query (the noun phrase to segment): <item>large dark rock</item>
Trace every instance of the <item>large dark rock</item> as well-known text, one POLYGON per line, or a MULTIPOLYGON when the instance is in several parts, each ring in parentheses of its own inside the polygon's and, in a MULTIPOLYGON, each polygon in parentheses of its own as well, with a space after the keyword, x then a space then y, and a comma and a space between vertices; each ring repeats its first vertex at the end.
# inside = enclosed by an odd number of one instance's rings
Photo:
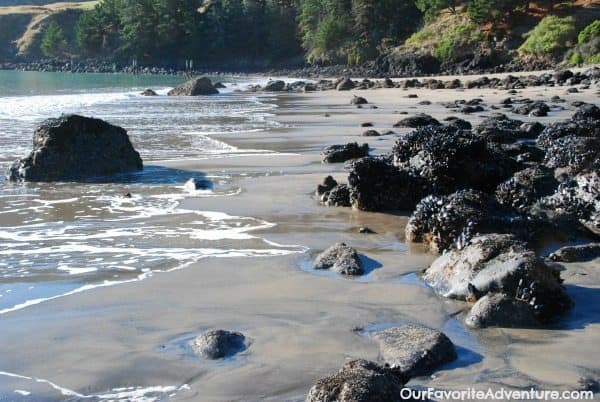
POLYGON ((462 190, 448 196, 428 196, 421 200, 416 207, 406 226, 406 237, 408 241, 426 244, 433 252, 440 253, 450 248, 454 245, 462 246, 478 233, 509 233, 527 229, 522 224, 520 217, 513 211, 498 204, 494 198, 487 194, 473 190, 462 190))
POLYGON ((434 57, 429 54, 403 53, 394 53, 381 56, 375 61, 375 68, 380 72, 396 76, 409 76, 411 77, 430 74, 436 74, 440 72, 440 62, 434 57))
POLYGON ((369 146, 365 143, 361 145, 355 142, 342 145, 332 145, 325 148, 322 153, 323 155, 322 161, 328 163, 341 163, 352 159, 356 159, 368 156, 369 150, 369 146))
POLYGON ((264 90, 270 92, 280 92, 285 90, 286 88, 286 84, 284 81, 280 80, 276 80, 274 81, 270 81, 265 85, 264 90))
POLYGON ((36 129, 33 135, 33 149, 29 156, 14 162, 7 172, 7 181, 58 181, 77 180, 143 169, 143 165, 139 153, 135 151, 125 130, 101 120, 77 115, 64 115, 59 118, 46 120, 36 129))
POLYGON ((351 165, 351 170, 348 177, 351 205, 356 209, 370 211, 397 210, 412 210, 420 199, 430 191, 427 182, 418 176, 406 170, 401 170, 396 167, 387 158, 364 158, 354 161, 351 165))
POLYGON ((245 349, 245 339, 244 335, 238 332, 227 331, 220 329, 207 331, 192 341, 191 345, 194 352, 204 358, 213 360, 231 356, 245 349))
POLYGON ((168 96, 192 96, 207 95, 218 94, 219 92, 212 84, 209 78, 205 77, 200 77, 188 81, 176 87, 168 92, 168 96))
POLYGON ((329 269, 340 274, 354 276, 362 275, 364 271, 362 263, 357 252, 354 248, 348 246, 344 243, 337 243, 324 251, 316 257, 313 263, 313 269, 324 270, 329 269))
POLYGON ((587 244, 572 246, 567 246, 563 247, 549 255, 549 257, 552 261, 561 262, 576 262, 589 261, 600 257, 600 243, 591 243, 587 244))
POLYGON ((394 125, 394 127, 402 127, 415 128, 429 126, 431 125, 436 126, 440 126, 441 124, 440 122, 431 116, 423 113, 418 114, 401 120, 394 125))
POLYGON ((543 197, 553 194, 556 190, 559 183, 555 178, 552 170, 539 166, 525 169, 516 173, 513 177, 499 185, 496 190, 496 198, 500 204, 514 208, 519 211, 524 212, 537 201, 543 197))
POLYGON ((473 131, 490 142, 505 143, 511 143, 521 139, 534 139, 540 133, 530 130, 527 126, 523 126, 523 122, 518 120, 512 119, 503 114, 496 114, 485 119, 473 131))
POLYGON ((516 169, 516 163, 505 155, 489 147, 484 139, 470 133, 448 127, 426 127, 415 131, 398 140, 393 150, 394 161, 395 165, 402 169, 413 169, 418 172, 419 176, 427 181, 435 194, 448 194, 463 188, 471 188, 486 191, 493 191, 498 184, 510 177, 516 169))
POLYGON ((523 300, 513 298, 500 293, 496 293, 483 296, 472 307, 465 319, 465 324, 470 327, 475 328, 497 327, 512 328, 510 327, 525 328, 534 328, 539 326, 540 322, 537 317, 533 308, 529 303, 523 300))
POLYGON ((340 80, 336 86, 337 91, 347 91, 355 88, 356 84, 349 78, 344 78, 340 80))
POLYGON ((512 112, 523 115, 528 115, 536 117, 542 117, 546 116, 550 110, 549 106, 543 102, 539 101, 533 102, 523 104, 514 108, 512 112))
POLYGON ((436 330, 421 326, 413 325, 403 325, 405 326, 390 328, 373 334, 373 338, 379 342, 381 355, 386 364, 402 373, 408 377, 414 377, 428 374, 441 365, 455 360, 457 356, 454 345, 446 335, 436 330))
POLYGON ((324 205, 334 207, 351 207, 350 190, 347 184, 338 184, 330 190, 321 195, 321 203, 324 205))
POLYGON ((373 362, 359 359, 344 364, 338 373, 321 379, 310 389, 305 402, 401 402, 400 393, 408 379, 399 375, 396 371, 390 368, 381 366, 373 362))
POLYGON ((436 259, 426 271, 423 278, 435 291, 444 296, 464 300, 471 299, 489 293, 500 293, 530 303, 536 316, 542 321, 548 321, 563 313, 571 306, 571 301, 562 288, 559 273, 545 264, 528 246, 511 235, 499 234, 490 234, 472 238, 464 247, 450 250, 436 259))
POLYGON ((585 137, 567 136, 554 139, 545 147, 546 153, 544 160, 545 165, 550 168, 565 168, 572 175, 584 172, 600 171, 600 137, 585 137))

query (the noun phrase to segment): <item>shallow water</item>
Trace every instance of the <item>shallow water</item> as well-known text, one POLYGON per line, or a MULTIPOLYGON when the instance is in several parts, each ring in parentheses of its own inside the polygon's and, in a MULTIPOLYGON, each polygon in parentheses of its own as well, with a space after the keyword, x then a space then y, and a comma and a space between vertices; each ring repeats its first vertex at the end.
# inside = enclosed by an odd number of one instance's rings
POLYGON ((206 257, 261 256, 280 255, 297 251, 297 247, 288 247, 266 242, 250 232, 269 227, 271 223, 249 217, 235 216, 209 211, 193 211, 180 208, 179 204, 184 198, 223 197, 234 195, 239 191, 230 185, 230 177, 226 174, 206 176, 202 173, 162 167, 160 161, 245 154, 269 153, 262 150, 241 150, 212 138, 210 134, 262 131, 281 126, 273 118, 274 105, 269 97, 235 92, 251 82, 234 77, 219 77, 229 87, 219 95, 208 97, 164 97, 171 87, 185 79, 178 77, 43 73, 0 71, 0 169, 3 173, 14 159, 28 155, 33 131, 44 119, 67 113, 75 113, 100 118, 127 129, 135 148, 140 152, 145 164, 144 172, 120 175, 109 180, 83 183, 50 183, 12 184, 0 181, 0 315, 64 295, 146 278, 154 272, 178 269, 206 257), (190 178, 205 182, 207 188, 189 193, 183 185, 190 178), (162 96, 144 97, 139 94, 146 86, 154 89, 162 96))

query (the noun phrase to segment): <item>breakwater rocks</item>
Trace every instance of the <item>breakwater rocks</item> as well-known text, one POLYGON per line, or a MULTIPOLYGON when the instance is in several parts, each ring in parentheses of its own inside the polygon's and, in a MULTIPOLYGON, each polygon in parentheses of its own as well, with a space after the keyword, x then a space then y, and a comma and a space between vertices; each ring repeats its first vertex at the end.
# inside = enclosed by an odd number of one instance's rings
POLYGON ((143 164, 139 154, 133 147, 126 132, 123 128, 109 124, 103 120, 76 115, 64 115, 59 118, 49 119, 43 122, 35 131, 33 135, 33 149, 28 156, 14 162, 6 174, 7 180, 15 182, 39 182, 80 180, 143 169, 143 164))

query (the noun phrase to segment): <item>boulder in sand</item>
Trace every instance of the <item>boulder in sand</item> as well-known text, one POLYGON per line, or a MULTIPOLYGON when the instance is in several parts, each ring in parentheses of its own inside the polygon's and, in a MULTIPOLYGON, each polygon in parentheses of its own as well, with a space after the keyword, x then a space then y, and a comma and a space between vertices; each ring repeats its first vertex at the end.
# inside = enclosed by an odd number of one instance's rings
POLYGON ((200 77, 188 81, 176 87, 168 92, 168 96, 194 96, 207 95, 218 94, 219 92, 213 85, 210 79, 206 77, 200 77))
POLYGON ((561 262, 577 262, 590 261, 597 258, 600 258, 600 243, 591 243, 587 244, 572 246, 565 246, 550 254, 549 257, 552 261, 561 262))
POLYGON ((264 90, 270 92, 280 92, 285 90, 286 86, 285 82, 281 80, 276 80, 274 81, 270 81, 265 85, 264 90))
POLYGON ((401 120, 394 124, 394 127, 402 127, 415 128, 429 126, 433 125, 434 126, 438 126, 442 124, 439 121, 431 116, 423 113, 418 114, 401 120))
POLYGON ((216 329, 205 332, 192 341, 191 345, 194 352, 204 358, 214 360, 231 356, 245 349, 245 339, 244 335, 238 332, 234 332, 220 329, 216 329))
POLYGON ((322 161, 328 163, 341 163, 352 159, 356 159, 368 156, 369 148, 368 144, 365 143, 361 145, 355 142, 342 145, 332 145, 325 148, 322 153, 323 155, 322 161))
POLYGON ((525 328, 534 328, 541 325, 532 307, 528 302, 510 297, 499 293, 494 294, 485 295, 474 304, 465 319, 465 324, 470 327, 475 328, 497 327, 512 328, 510 327, 525 328))
POLYGON ((354 96, 351 101, 350 103, 353 105, 359 105, 368 104, 368 102, 364 97, 358 96, 354 96))
POLYGON ((329 269, 340 274, 354 276, 362 275, 364 271, 362 263, 357 252, 354 248, 348 246, 344 243, 337 243, 324 251, 316 257, 312 268, 322 270, 329 269))
POLYGON ((41 182, 79 180, 125 172, 141 170, 143 166, 139 153, 134 149, 126 132, 123 128, 112 125, 102 120, 75 115, 64 115, 59 118, 47 119, 35 131, 33 135, 33 149, 29 156, 14 162, 7 172, 7 180, 16 182, 21 181, 41 182))
POLYGON ((381 355, 387 365, 408 377, 412 377, 425 375, 441 365, 455 360, 457 356, 454 345, 447 336, 439 331, 416 325, 405 325, 399 327, 391 328, 374 333, 373 338, 379 342, 381 355))
POLYGON ((310 390, 306 398, 306 402, 401 402, 400 393, 408 379, 401 376, 394 370, 370 361, 360 359, 345 363, 337 373, 320 379, 310 390))

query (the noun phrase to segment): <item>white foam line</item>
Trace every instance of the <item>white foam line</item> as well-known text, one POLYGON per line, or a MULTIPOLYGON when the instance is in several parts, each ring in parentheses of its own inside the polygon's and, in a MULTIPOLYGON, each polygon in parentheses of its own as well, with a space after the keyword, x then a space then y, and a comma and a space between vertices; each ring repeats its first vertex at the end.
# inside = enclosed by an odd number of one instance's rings
MULTIPOLYGON (((98 394, 85 395, 72 390, 45 379, 35 377, 31 377, 9 372, 0 371, 0 375, 15 378, 26 380, 49 385, 52 388, 60 392, 62 395, 75 397, 83 399, 94 399, 120 401, 151 402, 159 400, 159 396, 146 396, 149 394, 163 394, 178 392, 182 390, 187 390, 191 389, 187 383, 180 386, 161 386, 139 387, 131 387, 115 388, 106 393, 98 394)), ((22 390, 16 390, 13 392, 26 396, 31 394, 31 392, 22 390)))

